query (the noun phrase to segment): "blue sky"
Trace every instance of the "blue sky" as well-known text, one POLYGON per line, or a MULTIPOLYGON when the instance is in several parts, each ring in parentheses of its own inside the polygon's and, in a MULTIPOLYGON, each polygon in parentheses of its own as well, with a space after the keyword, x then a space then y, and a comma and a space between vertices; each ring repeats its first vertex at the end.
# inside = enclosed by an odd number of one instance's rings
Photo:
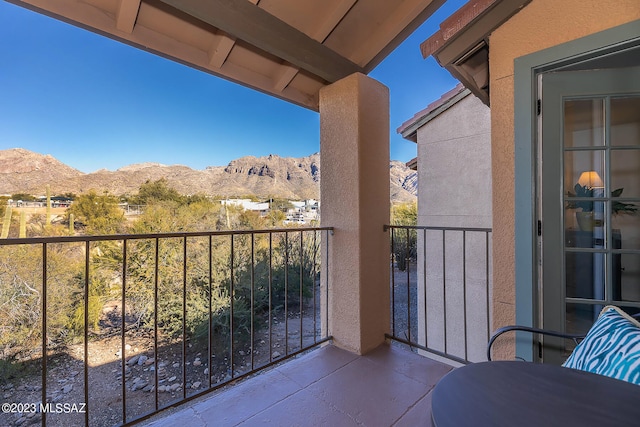
MULTIPOLYGON (((231 160, 247 155, 262 156, 274 154, 284 157, 302 157, 319 151, 319 117, 317 113, 142 51, 0 0, 0 149, 23 148, 51 156, 86 173, 104 168, 113 170, 132 163, 151 162, 186 165, 196 169, 225 165, 231 160)), ((457 84, 456 80, 432 59, 422 60, 418 45, 437 30, 440 22, 464 4, 467 0, 449 0, 369 75, 390 87, 391 159, 407 161, 416 156, 416 145, 401 138, 395 131, 403 122, 457 84)))

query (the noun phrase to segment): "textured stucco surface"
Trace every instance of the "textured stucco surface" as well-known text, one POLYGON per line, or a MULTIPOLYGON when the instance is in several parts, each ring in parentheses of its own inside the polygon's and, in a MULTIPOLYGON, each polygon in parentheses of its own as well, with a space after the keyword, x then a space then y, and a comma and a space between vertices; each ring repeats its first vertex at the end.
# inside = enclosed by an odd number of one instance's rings
MULTIPOLYGON (((532 53, 630 22, 640 18, 640 2, 636 0, 562 0, 535 0, 490 35, 490 59, 492 127, 493 220, 494 314, 494 328, 515 322, 515 271, 514 242, 515 237, 514 196, 516 190, 514 186, 514 59, 532 53)), ((532 191, 532 189, 518 189, 518 191, 532 191)))
POLYGON ((320 121, 322 178, 321 183, 322 225, 335 227, 335 233, 329 242, 329 332, 334 338, 335 345, 362 355, 381 344, 390 324, 389 276, 390 272, 388 234, 383 231, 383 225, 389 223, 389 99, 388 88, 376 81, 361 74, 354 74, 323 89, 320 93, 320 121))
MULTIPOLYGON (((492 227, 490 111, 478 98, 470 94, 417 129, 419 190, 418 203, 418 224, 429 226, 464 227, 492 227)), ((487 332, 486 312, 487 288, 491 288, 491 277, 487 283, 486 237, 484 233, 467 233, 466 258, 463 269, 463 241, 461 232, 448 232, 445 239, 446 254, 443 254, 442 233, 437 230, 418 234, 418 325, 419 339, 431 348, 475 361, 484 361, 487 332), (422 267, 423 260, 427 263, 426 272, 422 267), (465 325, 469 341, 465 343, 465 325), (427 317, 425 322, 425 300, 427 317), (465 312, 465 292, 467 304, 465 312)))
MULTIPOLYGON (((514 195, 514 162, 513 129, 514 125, 513 102, 513 78, 496 80, 492 84, 492 138, 493 214, 493 263, 494 273, 493 292, 494 310, 498 307, 497 303, 508 304, 511 312, 508 318, 511 325, 515 320, 515 264, 514 241, 515 236, 514 195)), ((505 325, 494 323, 494 329, 505 325)), ((494 319, 500 317, 494 312, 494 319)))
POLYGON ((419 224, 441 226, 491 227, 491 185, 490 120, 490 110, 474 95, 469 95, 436 117, 418 130, 419 186, 419 224))
MULTIPOLYGON (((490 40, 490 68, 491 82, 509 76, 513 76, 514 64, 513 60, 518 57, 554 46, 630 22, 640 18, 640 2, 636 0, 534 0, 492 34, 490 40)), ((494 106, 492 98, 491 103, 492 110, 494 106)))

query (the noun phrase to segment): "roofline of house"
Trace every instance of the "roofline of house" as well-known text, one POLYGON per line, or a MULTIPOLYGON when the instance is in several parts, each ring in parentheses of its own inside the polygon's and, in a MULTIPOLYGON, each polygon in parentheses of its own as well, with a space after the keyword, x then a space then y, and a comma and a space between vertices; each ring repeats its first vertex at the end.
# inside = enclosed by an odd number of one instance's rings
POLYGON ((484 104, 489 105, 489 37, 491 33, 527 5, 532 0, 471 0, 448 18, 440 25, 440 29, 420 45, 423 57, 433 56, 440 65, 445 68, 475 94, 484 104))
POLYGON ((418 165, 418 158, 416 157, 412 159, 405 163, 408 168, 413 170, 416 171, 417 171, 418 165))
POLYGON ((403 123, 396 131, 401 134, 403 138, 413 142, 417 142, 417 130, 433 119, 438 116, 464 98, 472 92, 461 84, 458 84, 455 88, 445 93, 437 100, 428 105, 425 109, 417 113, 410 119, 403 123))

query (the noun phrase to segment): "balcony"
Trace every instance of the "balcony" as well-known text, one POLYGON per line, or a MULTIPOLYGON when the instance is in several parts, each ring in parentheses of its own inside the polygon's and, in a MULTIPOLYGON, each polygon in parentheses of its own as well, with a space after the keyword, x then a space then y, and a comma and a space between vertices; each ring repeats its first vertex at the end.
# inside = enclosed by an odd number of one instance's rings
POLYGON ((215 421, 216 425, 264 423, 305 424, 312 415, 327 424, 410 425, 429 418, 431 391, 440 378, 455 366, 475 361, 487 340, 484 329, 478 334, 473 324, 488 325, 489 311, 477 300, 488 301, 490 289, 488 262, 490 229, 389 226, 385 232, 391 253, 390 300, 387 342, 362 356, 330 344, 335 321, 331 307, 337 297, 327 256, 334 248, 332 227, 101 236, 44 237, 24 239, 0 239, 0 279, 15 293, 2 325, 6 332, 2 358, 4 400, 34 404, 15 413, 1 414, 2 425, 80 425, 103 426, 136 424, 153 417, 153 425, 215 421), (16 318, 28 335, 15 337, 16 318), (437 248, 439 263, 427 257, 437 248), (434 319, 431 309, 439 306, 434 319))
POLYGON ((448 365, 440 363, 392 345, 383 345, 364 356, 359 356, 331 345, 327 345, 244 381, 230 388, 216 392, 211 396, 187 404, 167 414, 161 414, 144 426, 155 427, 186 425, 197 427, 210 426, 289 425, 367 426, 407 426, 428 425, 431 411, 431 391, 440 378, 452 368, 448 365))

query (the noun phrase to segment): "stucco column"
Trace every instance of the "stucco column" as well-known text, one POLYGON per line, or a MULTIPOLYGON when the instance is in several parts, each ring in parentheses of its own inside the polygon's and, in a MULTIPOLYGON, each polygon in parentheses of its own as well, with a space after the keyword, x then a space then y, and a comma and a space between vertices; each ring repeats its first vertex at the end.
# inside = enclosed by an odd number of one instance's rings
POLYGON ((389 293, 390 259, 389 237, 382 227, 389 222, 390 209, 389 142, 389 96, 387 87, 363 74, 356 73, 320 90, 321 215, 322 226, 333 226, 335 231, 329 242, 327 282, 329 287, 328 322, 329 333, 333 336, 335 345, 358 354, 364 354, 384 342, 384 335, 390 328, 390 298, 389 293))

